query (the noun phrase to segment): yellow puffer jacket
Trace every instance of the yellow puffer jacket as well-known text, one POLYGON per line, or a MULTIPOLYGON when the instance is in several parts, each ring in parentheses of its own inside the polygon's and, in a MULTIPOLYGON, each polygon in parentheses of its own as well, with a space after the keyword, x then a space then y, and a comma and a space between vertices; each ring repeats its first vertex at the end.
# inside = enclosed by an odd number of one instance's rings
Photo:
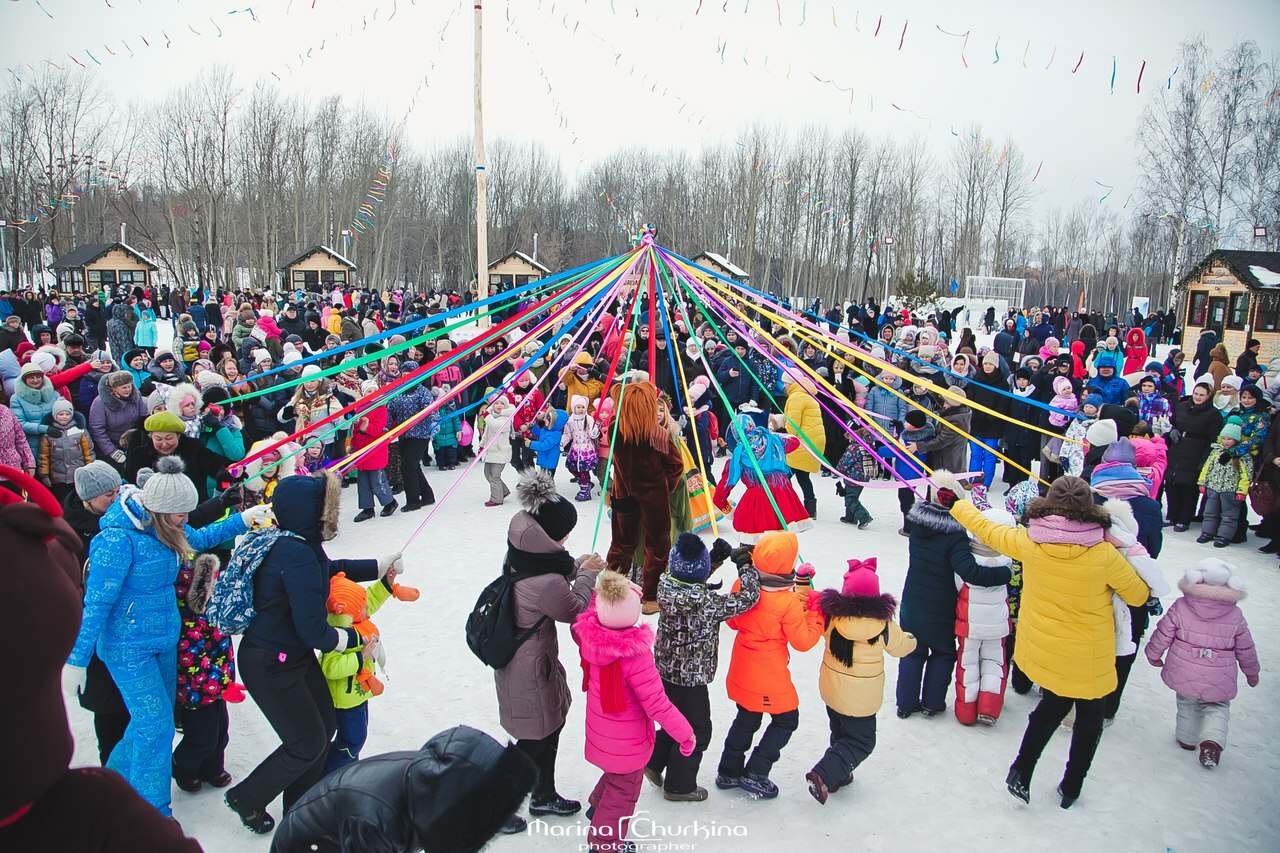
POLYGON ((902 658, 916 648, 915 636, 902 630, 894 620, 861 616, 832 618, 825 632, 826 644, 819 681, 820 694, 828 707, 841 714, 854 717, 874 716, 883 704, 885 674, 884 669, 884 653, 902 658))
POLYGON ((817 400, 798 383, 792 383, 787 386, 784 411, 787 419, 787 432, 800 438, 801 446, 787 455, 786 460, 790 467, 797 470, 815 473, 820 470, 819 460, 810 452, 805 437, 819 453, 825 452, 825 435, 820 408, 817 400))
POLYGON ((1151 591, 1115 547, 1107 543, 1091 545, 1036 543, 1025 529, 996 524, 986 519, 969 501, 959 501, 951 507, 951 515, 977 538, 999 552, 1023 563, 1023 579, 1014 660, 1029 678, 1047 690, 1064 697, 1090 699, 1104 697, 1117 687, 1112 591, 1133 607, 1144 604, 1151 591))

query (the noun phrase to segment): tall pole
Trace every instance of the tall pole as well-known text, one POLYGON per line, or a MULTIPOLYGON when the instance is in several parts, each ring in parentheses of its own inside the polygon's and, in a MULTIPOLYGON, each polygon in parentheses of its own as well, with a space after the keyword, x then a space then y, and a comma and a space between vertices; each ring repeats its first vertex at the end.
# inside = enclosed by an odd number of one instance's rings
MULTIPOLYGON (((483 24, 482 3, 476 0, 474 8, 474 142, 476 189, 476 299, 482 300, 488 297, 487 224, 487 211, 482 96, 483 87, 482 66, 483 24)), ((480 315, 476 321, 480 328, 487 328, 489 324, 487 315, 480 315)))

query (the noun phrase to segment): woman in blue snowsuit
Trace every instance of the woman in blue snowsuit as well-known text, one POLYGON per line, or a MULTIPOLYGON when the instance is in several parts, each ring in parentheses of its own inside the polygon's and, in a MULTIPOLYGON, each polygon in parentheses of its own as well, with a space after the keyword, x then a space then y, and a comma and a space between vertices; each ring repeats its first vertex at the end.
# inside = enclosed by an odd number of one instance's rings
POLYGON ((131 718, 122 740, 113 749, 106 766, 122 775, 140 795, 166 816, 171 815, 171 760, 180 620, 174 589, 181 559, 247 531, 254 520, 266 517, 265 507, 256 507, 198 530, 186 525, 187 515, 198 503, 197 491, 176 457, 165 457, 141 489, 127 486, 101 519, 100 532, 90 543, 88 577, 81 628, 68 663, 74 683, 83 684, 84 671, 95 648, 117 685, 131 718))

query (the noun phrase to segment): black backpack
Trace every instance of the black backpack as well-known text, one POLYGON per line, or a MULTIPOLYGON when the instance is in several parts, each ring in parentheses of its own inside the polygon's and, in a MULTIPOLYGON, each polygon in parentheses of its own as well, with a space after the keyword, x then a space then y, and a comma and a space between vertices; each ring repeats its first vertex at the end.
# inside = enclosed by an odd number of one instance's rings
POLYGON ((514 583, 536 575, 529 573, 509 573, 504 573, 486 586, 466 620, 466 639, 468 646, 481 662, 495 669, 500 669, 508 665, 521 645, 548 620, 546 616, 524 631, 518 631, 516 625, 516 606, 514 600, 514 583))

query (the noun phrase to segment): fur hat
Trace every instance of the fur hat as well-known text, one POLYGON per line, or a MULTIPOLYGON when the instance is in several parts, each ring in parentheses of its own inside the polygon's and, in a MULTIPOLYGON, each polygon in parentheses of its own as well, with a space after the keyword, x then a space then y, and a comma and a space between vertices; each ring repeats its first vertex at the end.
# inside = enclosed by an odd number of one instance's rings
POLYGON ((675 579, 690 583, 701 583, 706 581, 710 574, 711 564, 710 554, 701 538, 691 532, 682 532, 669 551, 668 570, 675 579))
POLYGON ((1079 477, 1065 476, 1054 481, 1045 497, 1032 500, 1028 505, 1026 511, 1027 518, 1032 519, 1050 516, 1060 516, 1072 520, 1095 523, 1106 529, 1110 527, 1111 518, 1104 508, 1094 503, 1093 494, 1088 483, 1079 477))
POLYGON ((841 595, 850 596, 876 597, 880 595, 880 588, 877 572, 877 559, 873 557, 866 560, 852 559, 848 560, 848 568, 843 577, 841 595))
POLYGON ((642 608, 640 587, 629 581, 626 576, 620 573, 606 570, 599 574, 596 581, 595 607, 600 624, 606 628, 621 630, 633 627, 638 623, 642 608))
MULTIPOLYGON (((256 493, 263 493, 267 485, 261 474, 265 465, 264 460, 259 454, 268 447, 281 441, 288 437, 282 432, 277 432, 269 438, 260 440, 251 446, 249 455, 257 457, 245 464, 244 472, 245 478, 244 487, 256 493)), ((297 457, 288 455, 287 448, 282 445, 274 452, 280 455, 280 462, 270 469, 273 477, 281 481, 297 473, 297 457)))
POLYGON ((543 471, 537 471, 522 478, 516 488, 516 494, 523 508, 539 525, 551 540, 558 542, 567 537, 577 524, 578 514, 572 503, 567 500, 556 491, 554 482, 550 475, 543 471))
POLYGON ((1221 586, 1242 592, 1246 589, 1244 581, 1237 571, 1236 567, 1218 558, 1206 558, 1199 561, 1196 565, 1185 572, 1185 582, 1190 585, 1202 584, 1212 586, 1221 586))
POLYGON ((142 490, 142 504, 149 511, 155 513, 188 513, 196 508, 199 498, 195 485, 184 472, 185 466, 180 458, 166 455, 158 460, 155 473, 147 478, 142 490))
POLYGON ((1117 424, 1111 420, 1097 420, 1086 430, 1086 439, 1091 447, 1107 446, 1115 442, 1118 438, 1117 424))
POLYGON ((193 384, 183 383, 172 387, 173 389, 168 395, 166 403, 166 410, 181 419, 181 406, 189 397, 194 399, 197 414, 203 409, 204 403, 202 395, 193 384))

